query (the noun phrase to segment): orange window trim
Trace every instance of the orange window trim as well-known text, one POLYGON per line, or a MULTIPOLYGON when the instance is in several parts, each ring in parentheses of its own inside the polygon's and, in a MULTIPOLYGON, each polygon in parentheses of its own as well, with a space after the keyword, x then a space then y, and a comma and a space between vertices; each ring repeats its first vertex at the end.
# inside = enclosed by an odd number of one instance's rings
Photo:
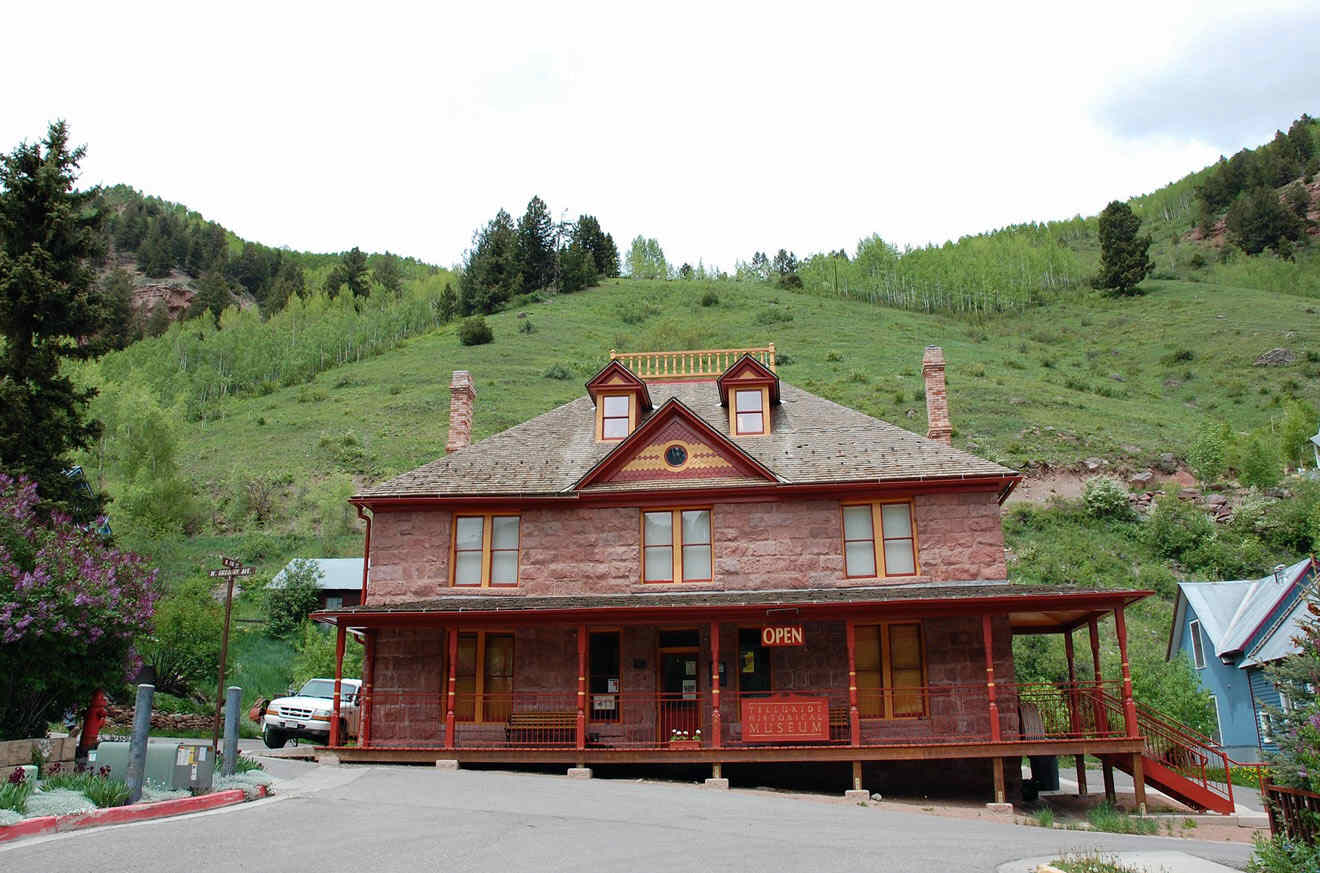
MULTIPOLYGON (((516 642, 515 633, 510 629, 503 630, 485 630, 460 632, 459 636, 461 648, 463 637, 475 638, 474 675, 455 673, 456 687, 465 679, 472 680, 474 688, 470 702, 473 708, 472 717, 457 713, 461 706, 459 700, 455 700, 456 720, 467 723, 487 723, 486 716, 488 709, 496 722, 504 722, 508 720, 508 714, 498 700, 494 707, 487 707, 488 702, 484 698, 487 675, 486 664, 486 645, 488 636, 505 636, 511 639, 510 671, 509 676, 511 687, 513 678, 513 659, 512 650, 516 642)), ((464 693, 456 691, 456 698, 462 697, 464 693)))
MULTIPOLYGON (((615 392, 603 392, 598 395, 595 419, 595 438, 597 442, 619 442, 635 430, 637 422, 638 406, 638 396, 631 392, 615 392), (627 433, 622 437, 606 437, 604 433, 604 425, 607 418, 604 414, 607 397, 622 397, 628 400, 627 433)), ((609 420, 619 420, 624 416, 608 416, 609 420)))
MULTIPOLYGON (((927 680, 927 661, 924 630, 922 622, 902 621, 889 621, 867 625, 858 625, 857 629, 859 633, 866 629, 874 629, 878 650, 879 670, 866 672, 878 674, 879 701, 869 700, 860 701, 863 717, 869 719, 894 720, 927 718, 929 714, 929 703, 926 690, 927 680), (909 685, 895 687, 891 632, 893 627, 915 627, 917 635, 917 652, 920 674, 920 686, 914 691, 904 691, 913 687, 909 685), (895 699, 914 694, 919 702, 919 712, 899 714, 895 699), (877 711, 874 705, 878 702, 882 704, 877 711)), ((862 673, 859 669, 858 674, 860 680, 862 673)))
POLYGON ((769 390, 768 386, 750 386, 740 388, 733 384, 729 392, 729 421, 730 433, 735 436, 759 436, 769 434, 771 430, 770 417, 769 390), (755 431, 745 431, 740 429, 738 423, 737 396, 739 392, 759 392, 761 397, 760 410, 762 421, 762 429, 755 431))
POLYGON ((914 503, 912 499, 852 502, 840 504, 840 528, 841 546, 845 564, 845 578, 907 578, 921 575, 919 556, 919 546, 916 528, 914 503), (876 571, 874 575, 862 574, 858 575, 850 574, 847 567, 846 548, 849 542, 867 542, 872 543, 876 571), (889 573, 885 562, 883 546, 885 542, 897 542, 911 540, 913 553, 913 571, 905 573, 889 573), (856 506, 866 506, 871 509, 872 527, 872 537, 866 540, 860 539, 849 540, 846 536, 846 526, 844 520, 844 509, 856 506), (909 513, 909 537, 885 537, 883 531, 883 508, 887 505, 907 505, 909 513))
POLYGON ((684 506, 682 507, 649 507, 641 509, 639 513, 639 536, 641 545, 639 580, 644 584, 670 584, 701 583, 713 581, 715 554, 714 515, 712 506, 684 506), (710 576, 705 578, 683 579, 683 568, 682 513, 689 511, 704 511, 708 513, 709 525, 709 541, 694 545, 708 547, 710 551, 710 576), (647 580, 646 575, 646 553, 647 547, 645 521, 647 513, 671 512, 671 543, 667 546, 658 545, 653 548, 665 547, 671 549, 671 577, 667 579, 647 580))
POLYGON ((450 587, 475 588, 497 587, 504 588, 518 587, 520 574, 522 530, 520 512, 490 512, 488 513, 454 513, 451 526, 450 587), (479 584, 457 583, 457 557, 459 553, 466 552, 476 553, 478 549, 458 549, 457 545, 459 520, 467 518, 481 518, 483 522, 482 546, 480 550, 482 556, 481 565, 481 579, 479 584), (493 521, 497 518, 515 518, 519 519, 518 532, 518 547, 514 549, 494 549, 493 544, 493 521), (515 579, 512 583, 491 581, 493 554, 514 552, 515 579))

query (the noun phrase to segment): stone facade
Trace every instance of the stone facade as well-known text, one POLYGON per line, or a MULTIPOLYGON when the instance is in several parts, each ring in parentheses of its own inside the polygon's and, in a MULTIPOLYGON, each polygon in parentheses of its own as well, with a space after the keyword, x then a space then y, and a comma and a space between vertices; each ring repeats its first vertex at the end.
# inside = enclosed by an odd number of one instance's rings
MULTIPOLYGON (((990 740, 989 715, 980 619, 973 617, 929 618, 921 621, 928 692, 926 713, 920 718, 862 719, 862 742, 990 740)), ((427 747, 443 745, 447 665, 444 629, 382 629, 378 633, 373 680, 372 743, 383 746, 427 747)), ((656 626, 624 626, 621 631, 619 710, 617 721, 589 720, 587 730, 594 743, 619 747, 653 745, 667 728, 657 710, 659 652, 656 626)), ((514 628, 514 711, 570 712, 576 710, 577 666, 576 628, 557 624, 514 628)), ((834 710, 848 705, 848 666, 844 622, 805 622, 805 645, 771 649, 772 691, 827 697, 834 710)), ((720 705, 724 743, 734 745, 741 741, 738 668, 738 624, 721 623, 720 660, 725 666, 720 705)), ((710 701, 710 624, 700 625, 696 700, 692 724, 709 737, 713 729, 710 701)), ((456 742, 461 746, 500 746, 506 742, 503 717, 486 723, 459 723, 456 742)), ((991 623, 996 674, 1001 683, 1011 683, 1013 674, 1010 627, 1002 616, 991 623)), ((1001 730, 1006 739, 1017 734, 1018 722, 1011 684, 999 695, 1001 730)), ((832 738, 841 740, 845 735, 837 725, 832 738)))
MULTIPOLYGON (((641 584, 641 521, 638 507, 526 507, 521 511, 519 585, 511 589, 484 589, 482 593, 553 595, 620 593, 662 590, 733 590, 837 587, 875 585, 877 581, 844 578, 840 500, 802 499, 771 502, 713 504, 714 581, 710 583, 641 584)), ((913 494, 920 576, 896 578, 893 582, 1001 580, 1006 577, 999 503, 995 492, 948 492, 913 494)), ((452 514, 449 510, 379 511, 374 515, 367 604, 381 605, 426 599, 457 592, 449 585, 452 514)), ((456 591, 470 595, 471 587, 456 591)))

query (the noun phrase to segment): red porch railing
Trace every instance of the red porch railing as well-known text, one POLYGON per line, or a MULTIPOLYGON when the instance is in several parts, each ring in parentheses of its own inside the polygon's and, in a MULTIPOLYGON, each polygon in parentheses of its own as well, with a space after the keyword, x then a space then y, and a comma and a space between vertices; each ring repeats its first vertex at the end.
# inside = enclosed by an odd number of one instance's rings
MULTIPOLYGON (((795 689, 770 693, 721 691, 719 747, 746 748, 776 745, 856 745, 870 747, 992 742, 988 693, 983 682, 865 690, 857 694, 859 735, 853 740, 848 689, 839 687, 795 689), (823 708, 829 729, 806 740, 789 732, 789 740, 746 731, 748 703, 811 701, 823 708)), ((454 737, 445 737, 449 701, 445 692, 406 692, 373 690, 370 698, 373 747, 504 749, 566 748, 577 745, 577 690, 483 693, 457 692, 454 697, 454 737)), ((684 693, 628 692, 585 695, 583 747, 680 751, 716 747, 711 694, 704 690, 684 693)), ((1121 704, 1109 691, 1090 684, 1001 683, 997 689, 1001 741, 1118 738, 1125 735, 1121 704)), ((1158 734, 1147 742, 1168 759, 1185 746, 1158 734)), ((1207 756, 1189 758, 1181 764, 1204 778, 1207 756)))

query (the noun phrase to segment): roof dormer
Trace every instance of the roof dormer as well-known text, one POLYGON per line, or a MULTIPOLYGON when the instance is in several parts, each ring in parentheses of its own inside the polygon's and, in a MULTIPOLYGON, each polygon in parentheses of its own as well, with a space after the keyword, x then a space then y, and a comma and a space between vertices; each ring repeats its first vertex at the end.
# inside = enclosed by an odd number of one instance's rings
POLYGON ((729 409, 729 434, 736 437, 765 436, 771 432, 771 406, 780 403, 779 381, 775 371, 751 354, 744 354, 724 371, 716 381, 721 404, 729 409))
POLYGON ((641 414, 653 408, 647 385, 618 360, 612 360, 585 385, 596 408, 595 421, 595 439, 599 442, 612 442, 624 439, 635 430, 641 414))

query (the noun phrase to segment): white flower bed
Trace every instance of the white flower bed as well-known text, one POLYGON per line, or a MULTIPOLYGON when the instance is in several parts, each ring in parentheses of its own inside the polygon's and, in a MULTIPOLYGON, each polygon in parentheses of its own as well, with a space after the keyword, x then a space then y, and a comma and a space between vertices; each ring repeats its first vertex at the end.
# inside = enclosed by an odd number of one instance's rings
POLYGON ((246 799, 252 799, 259 796, 258 786, 271 786, 276 781, 268 774, 259 770, 252 770, 227 776, 216 775, 213 780, 213 790, 218 791, 236 789, 243 789, 246 799))
POLYGON ((32 793, 27 801, 27 818, 89 812, 96 809, 95 804, 82 793, 69 789, 56 789, 52 790, 40 790, 32 793))
POLYGON ((0 826, 9 826, 20 822, 24 820, 25 816, 21 814, 8 809, 0 809, 0 826))

